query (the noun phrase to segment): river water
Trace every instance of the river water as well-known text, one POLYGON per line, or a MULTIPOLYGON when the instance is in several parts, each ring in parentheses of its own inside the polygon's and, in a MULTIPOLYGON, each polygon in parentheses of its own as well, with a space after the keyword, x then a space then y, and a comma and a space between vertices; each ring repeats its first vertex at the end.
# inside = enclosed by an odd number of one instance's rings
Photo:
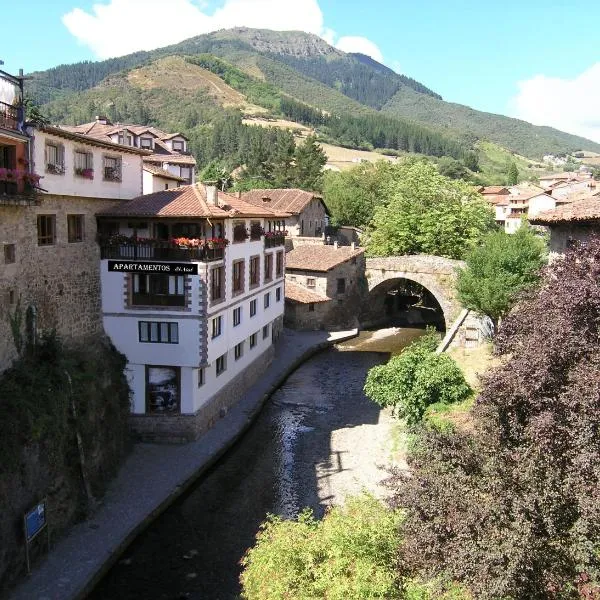
POLYGON ((319 517, 328 505, 342 502, 344 495, 358 493, 365 487, 372 490, 383 476, 380 465, 387 457, 382 432, 391 418, 366 398, 362 390, 367 372, 373 366, 381 363, 424 332, 419 329, 389 329, 361 333, 359 337, 317 355, 298 368, 273 395, 247 433, 187 494, 175 503, 138 537, 90 595, 89 600, 231 600, 239 598, 239 560, 253 543, 260 524, 269 512, 292 519, 304 506, 310 506, 319 517))

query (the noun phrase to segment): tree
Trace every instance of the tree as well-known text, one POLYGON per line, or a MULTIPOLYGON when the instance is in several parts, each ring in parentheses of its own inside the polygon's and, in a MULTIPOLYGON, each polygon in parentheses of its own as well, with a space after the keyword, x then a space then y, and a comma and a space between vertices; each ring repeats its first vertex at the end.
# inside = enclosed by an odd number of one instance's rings
POLYGON ((313 517, 311 511, 306 508, 294 522, 271 515, 262 526, 255 543, 242 560, 244 570, 240 578, 243 589, 242 597, 248 600, 283 600, 287 598, 345 600, 349 598, 403 599, 397 557, 397 549, 400 542, 399 531, 401 512, 388 510, 381 502, 370 496, 364 495, 346 500, 345 507, 332 507, 319 522, 313 517))
POLYGON ((469 169, 474 172, 480 172, 479 159, 477 152, 473 150, 468 150, 465 154, 463 158, 464 165, 469 169))
POLYGON ((202 171, 200 175, 200 180, 204 182, 215 182, 218 188, 223 191, 227 190, 232 185, 232 178, 228 169, 217 161, 211 161, 202 171))
POLYGON ((594 239, 585 247, 574 247, 547 269, 540 288, 530 291, 505 319, 495 340, 497 352, 504 355, 503 364, 486 378, 484 387, 472 411, 475 431, 452 432, 424 429, 418 443, 418 450, 410 459, 411 475, 395 473, 393 505, 407 509, 400 550, 404 563, 426 578, 444 574, 468 586, 473 597, 481 600, 507 598, 516 600, 574 598, 594 599, 600 597, 600 413, 598 406, 600 395, 600 240, 594 239))
POLYGON ((451 179, 465 179, 468 175, 468 171, 462 162, 450 157, 442 157, 439 162, 438 167, 440 174, 451 179))
POLYGON ((437 403, 449 404, 462 401, 468 398, 472 392, 461 370, 447 354, 439 354, 434 351, 439 341, 437 334, 429 334, 408 346, 400 355, 392 357, 386 364, 374 367, 369 370, 364 388, 366 395, 372 400, 383 407, 391 406, 395 415, 410 425, 414 425, 420 421, 428 406, 437 403))
POLYGON ((507 314, 514 304, 520 292, 538 282, 541 268, 545 261, 545 242, 524 223, 515 234, 510 235, 500 231, 489 234, 483 240, 482 245, 475 248, 466 256, 466 267, 459 270, 456 285, 459 299, 465 307, 487 316, 491 319, 496 332, 499 320, 507 314))
POLYGON ((518 168, 514 160, 511 160, 507 166, 507 185, 515 185, 518 183, 519 175, 518 168))
POLYGON ((297 146, 294 155, 293 184, 297 187, 311 191, 321 191, 323 183, 323 168, 327 161, 325 153, 317 141, 315 136, 308 136, 303 143, 297 146))
POLYGON ((333 225, 348 225, 363 228, 369 223, 373 216, 375 207, 385 201, 385 189, 392 179, 394 172, 394 167, 389 161, 381 160, 375 163, 363 163, 342 172, 329 172, 325 175, 323 192, 324 200, 330 212, 333 225))
POLYGON ((433 165, 423 160, 408 160, 396 167, 393 178, 383 191, 385 203, 377 206, 367 232, 367 253, 371 256, 383 256, 420 253, 432 254, 457 259, 463 258, 466 252, 477 245, 485 234, 494 228, 494 216, 491 209, 474 189, 464 182, 449 179, 439 174, 433 165))

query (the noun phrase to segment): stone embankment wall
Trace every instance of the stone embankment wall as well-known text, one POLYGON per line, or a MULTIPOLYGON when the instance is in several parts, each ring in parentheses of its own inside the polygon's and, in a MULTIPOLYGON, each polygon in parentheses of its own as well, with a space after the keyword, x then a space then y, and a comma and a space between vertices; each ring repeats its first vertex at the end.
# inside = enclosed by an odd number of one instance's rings
POLYGON ((41 330, 55 329, 61 338, 67 341, 87 336, 101 335, 103 331, 100 306, 99 246, 96 242, 96 212, 113 205, 116 201, 51 195, 42 195, 38 206, 0 205, 0 246, 14 246, 14 262, 7 262, 5 254, 0 256, 0 372, 9 366, 16 354, 9 323, 9 314, 13 314, 19 302, 24 311, 28 306, 35 306, 37 314, 37 327, 41 330), (54 245, 38 246, 37 215, 55 215, 56 237, 54 245), (78 242, 68 242, 67 215, 83 215, 84 229, 83 241, 78 242))

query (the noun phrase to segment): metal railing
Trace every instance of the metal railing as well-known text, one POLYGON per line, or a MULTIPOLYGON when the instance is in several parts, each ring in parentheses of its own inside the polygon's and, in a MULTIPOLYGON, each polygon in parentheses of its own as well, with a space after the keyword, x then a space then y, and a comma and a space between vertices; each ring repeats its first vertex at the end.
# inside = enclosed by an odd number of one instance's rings
POLYGON ((223 259, 225 250, 223 247, 219 248, 210 248, 206 246, 195 248, 178 248, 167 242, 139 243, 136 244, 129 242, 124 243, 100 244, 102 259, 154 260, 177 261, 187 262, 188 261, 196 261, 209 262, 223 259))
POLYGON ((279 236, 265 237, 265 248, 271 248, 283 245, 285 244, 285 237, 286 236, 283 235, 279 236))
POLYGON ((17 106, 11 105, 0 101, 0 127, 6 129, 17 131, 21 131, 22 112, 22 108, 17 106))

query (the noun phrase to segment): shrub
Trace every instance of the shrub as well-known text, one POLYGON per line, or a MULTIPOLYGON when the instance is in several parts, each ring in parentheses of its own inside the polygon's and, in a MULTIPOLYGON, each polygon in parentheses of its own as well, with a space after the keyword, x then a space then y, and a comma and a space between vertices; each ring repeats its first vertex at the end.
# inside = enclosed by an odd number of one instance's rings
POLYGON ((368 373, 364 389, 367 396, 382 407, 392 406, 395 416, 405 420, 408 425, 413 425, 419 422, 428 406, 435 403, 449 404, 465 400, 472 392, 460 369, 449 355, 434 353, 439 339, 436 335, 430 333, 409 346, 399 355, 391 358, 387 364, 374 367, 368 373))
POLYGON ((261 527, 255 546, 249 550, 242 560, 244 570, 241 576, 243 591, 242 597, 248 600, 274 600, 292 598, 297 600, 323 598, 330 600, 346 600, 350 598, 377 598, 389 600, 402 598, 401 579, 398 568, 398 556, 400 512, 386 508, 382 503, 369 495, 348 499, 344 507, 332 507, 321 521, 315 520, 309 508, 302 512, 296 521, 287 521, 271 515, 261 527))
POLYGON ((507 598, 520 599, 600 598, 600 435, 600 353, 597 346, 600 332, 600 240, 591 240, 586 247, 574 248, 547 270, 539 291, 522 300, 503 322, 496 340, 496 350, 507 355, 505 364, 489 375, 473 410, 476 429, 474 433, 423 430, 416 450, 410 460, 411 476, 398 472, 394 476, 395 497, 392 505, 407 509, 401 553, 405 562, 425 579, 442 575, 464 582, 477 599, 507 598))

